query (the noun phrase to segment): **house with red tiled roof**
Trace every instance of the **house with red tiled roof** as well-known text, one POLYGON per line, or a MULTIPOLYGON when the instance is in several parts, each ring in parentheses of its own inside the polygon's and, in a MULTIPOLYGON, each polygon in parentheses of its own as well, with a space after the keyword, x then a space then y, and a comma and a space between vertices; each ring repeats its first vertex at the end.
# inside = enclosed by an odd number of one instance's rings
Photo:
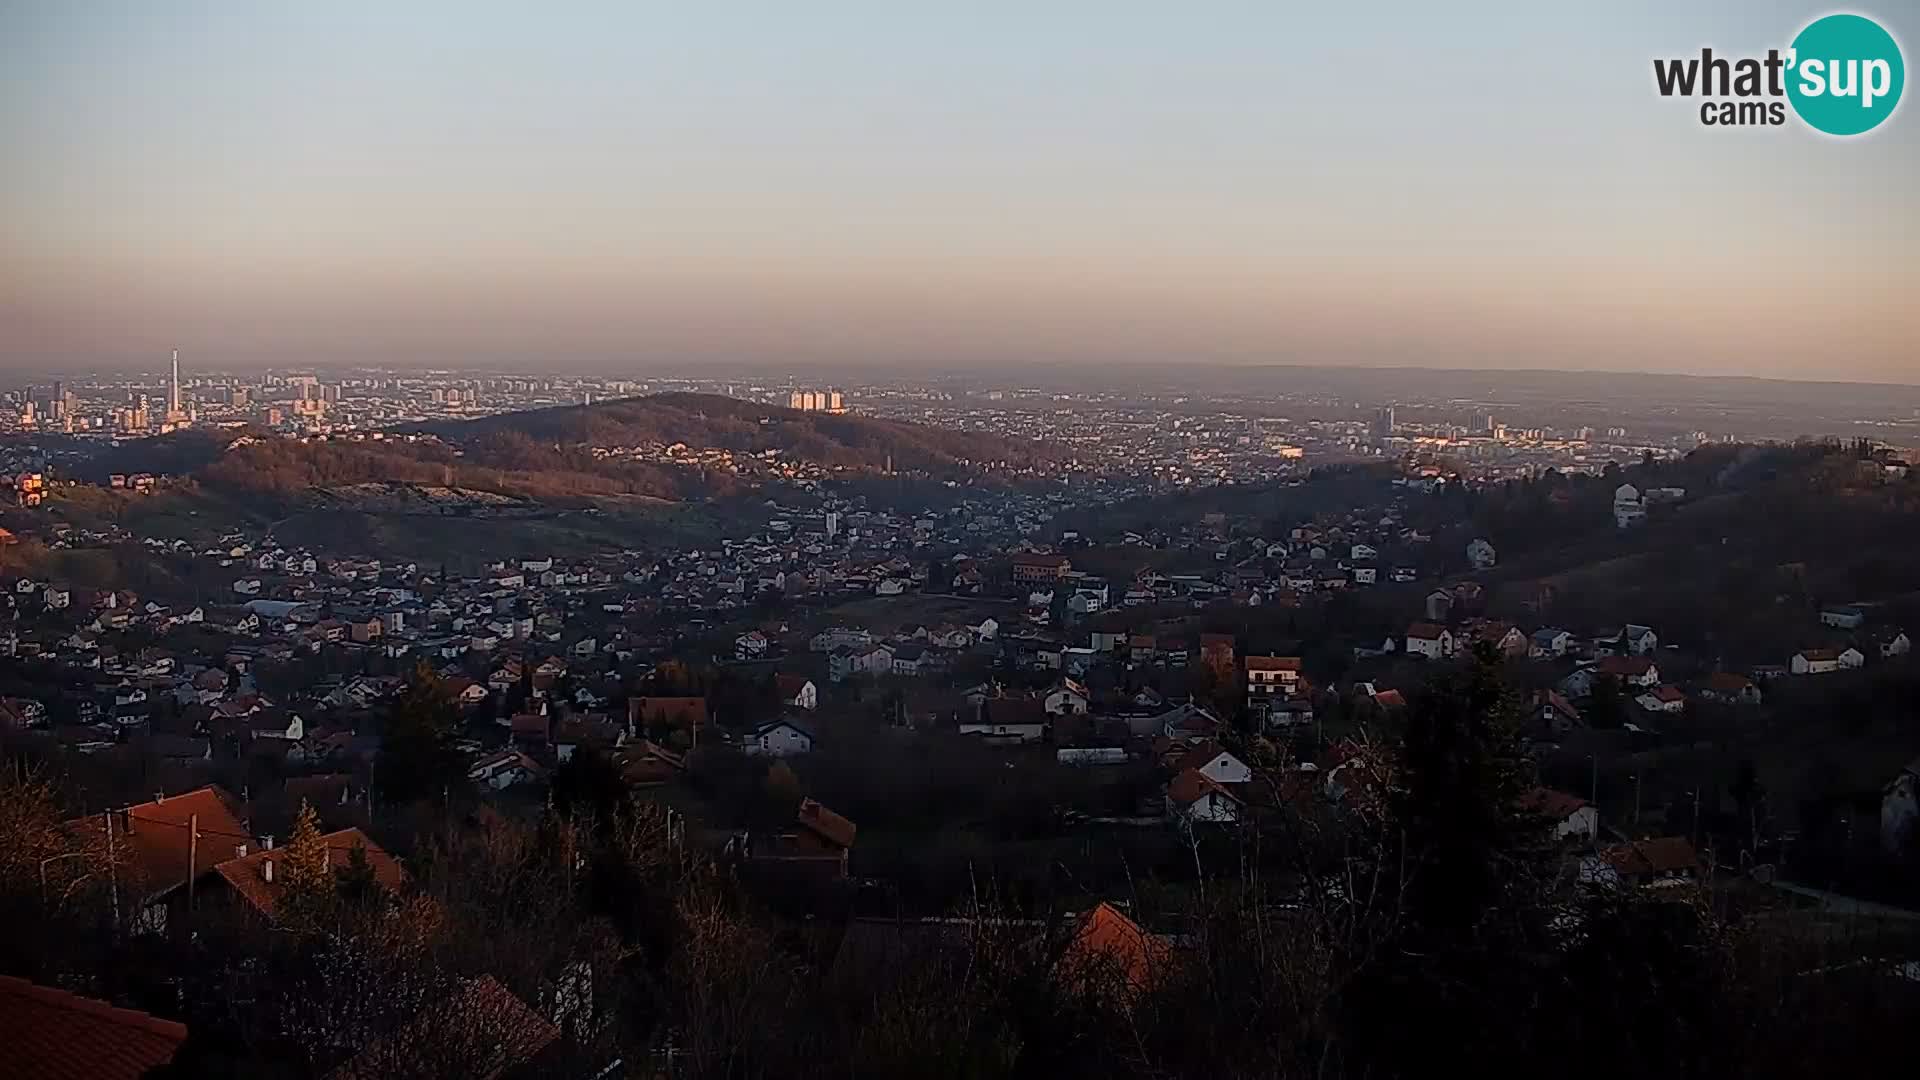
POLYGON ((1664 887, 1695 880, 1700 868, 1698 855, 1688 838, 1675 836, 1636 841, 1610 846, 1583 861, 1579 874, 1583 882, 1613 886, 1664 887))
POLYGON ((234 854, 235 846, 253 843, 253 837, 241 814, 239 801, 219 786, 209 785, 186 792, 67 822, 67 829, 107 832, 109 815, 116 844, 129 861, 115 870, 134 902, 134 928, 165 933, 170 923, 170 904, 188 884, 234 854))
POLYGON ((706 698, 697 696, 635 696, 628 699, 629 724, 636 731, 645 732, 650 726, 658 725, 676 729, 694 729, 706 726, 709 718, 706 698))
POLYGON ((1409 626, 1404 639, 1404 650, 1406 654, 1424 656, 1430 659, 1445 659, 1453 656, 1455 649, 1455 638, 1450 630, 1431 622, 1415 622, 1409 626))
POLYGON ((1635 703, 1641 708, 1650 712, 1679 713, 1685 711, 1686 695, 1676 687, 1669 685, 1661 685, 1636 696, 1635 703))
POLYGON ((20 1080, 138 1080, 150 1071, 170 1063, 189 1033, 184 1025, 10 976, 0 977, 0 1072, 20 1080))
POLYGON ((1529 791, 1520 801, 1521 808, 1553 823, 1555 839, 1574 836, 1590 839, 1597 835, 1597 809, 1578 796, 1542 787, 1529 791))
POLYGON ((1103 901, 1076 919, 1073 932, 1055 970, 1055 978, 1070 991, 1104 998, 1127 1007, 1171 973, 1175 952, 1167 939, 1147 932, 1116 906, 1103 901))
POLYGON ((1708 676, 1698 695, 1707 700, 1736 705, 1756 705, 1761 703, 1762 695, 1757 685, 1748 676, 1727 672, 1716 672, 1708 676))
POLYGON ((1246 783, 1252 779, 1252 770, 1238 758, 1213 739, 1207 739, 1181 756, 1173 765, 1175 773, 1191 769, 1196 770, 1204 776, 1218 784, 1229 785, 1246 783))
POLYGON ((813 682, 804 675, 779 673, 775 675, 776 693, 783 705, 813 711, 817 706, 817 688, 813 682))
POLYGON ((1657 666, 1653 660, 1646 656, 1623 656, 1615 655, 1602 657, 1594 670, 1600 675, 1618 679, 1626 685, 1643 688, 1650 688, 1658 685, 1661 680, 1657 666))
MULTIPOLYGON (((207 877, 202 902, 235 902, 271 923, 285 890, 285 849, 263 848, 246 852, 219 863, 207 877)), ((376 882, 387 891, 397 894, 405 885, 407 876, 399 861, 356 827, 322 835, 331 869, 337 872, 352 866, 355 848, 362 850, 376 882)))
POLYGON ((1174 776, 1166 791, 1166 813, 1173 821, 1187 823, 1230 823, 1239 820, 1243 801, 1227 786, 1211 779, 1195 768, 1186 768, 1174 776))

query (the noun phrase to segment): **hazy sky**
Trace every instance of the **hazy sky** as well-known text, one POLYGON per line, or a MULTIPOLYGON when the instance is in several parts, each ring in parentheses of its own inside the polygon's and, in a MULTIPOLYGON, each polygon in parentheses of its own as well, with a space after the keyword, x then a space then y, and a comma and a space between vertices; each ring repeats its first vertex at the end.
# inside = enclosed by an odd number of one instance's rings
MULTIPOLYGON (((1833 141, 1799 127, 1703 128, 1695 104, 1655 95, 1652 57, 1781 48, 1825 3, 1210 3, 1194 0, 569 3, 0 0, 0 368, 151 364, 175 344, 207 366, 373 361, 690 369, 713 364, 897 364, 903 371, 1026 362, 1269 362, 1659 370, 1920 382, 1920 115, 1911 101, 1871 136, 1833 141)), ((1881 17, 1919 61, 1920 3, 1854 9, 1881 17)))

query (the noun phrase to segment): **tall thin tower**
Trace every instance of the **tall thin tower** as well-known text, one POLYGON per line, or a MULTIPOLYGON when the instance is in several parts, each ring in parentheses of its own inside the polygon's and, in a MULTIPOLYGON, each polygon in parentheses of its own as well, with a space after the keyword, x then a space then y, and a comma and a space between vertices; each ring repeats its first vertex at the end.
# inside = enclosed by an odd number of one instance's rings
POLYGON ((172 352, 171 379, 168 392, 168 415, 170 419, 183 415, 178 351, 176 347, 172 352))

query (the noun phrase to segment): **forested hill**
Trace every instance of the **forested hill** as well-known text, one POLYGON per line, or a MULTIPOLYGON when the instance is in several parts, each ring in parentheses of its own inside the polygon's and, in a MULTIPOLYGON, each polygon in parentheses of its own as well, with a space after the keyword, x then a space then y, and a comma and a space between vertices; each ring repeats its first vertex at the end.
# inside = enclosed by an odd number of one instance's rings
POLYGON ((503 414, 462 423, 437 425, 429 430, 461 445, 484 445, 500 436, 518 436, 555 446, 627 447, 682 442, 695 449, 714 448, 754 452, 777 450, 783 456, 833 467, 881 469, 891 462, 896 470, 940 473, 986 465, 1029 466, 1061 459, 1064 451, 1048 444, 862 416, 805 412, 709 394, 668 393, 596 403, 503 414))

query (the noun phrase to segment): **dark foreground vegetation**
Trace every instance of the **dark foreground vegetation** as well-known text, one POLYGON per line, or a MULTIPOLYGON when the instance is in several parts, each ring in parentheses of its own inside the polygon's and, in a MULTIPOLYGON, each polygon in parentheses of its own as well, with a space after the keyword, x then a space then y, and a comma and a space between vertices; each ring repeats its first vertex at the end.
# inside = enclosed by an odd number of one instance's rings
MULTIPOLYGON (((1816 924, 1727 885, 1645 890, 1584 888, 1573 879, 1578 859, 1521 807, 1535 778, 1518 736, 1519 704, 1490 659, 1438 675, 1349 759, 1339 799, 1320 798, 1321 785, 1273 781, 1241 824, 1188 834, 1196 873, 1178 887, 1114 896, 1150 934, 1090 933, 1086 900, 1063 882, 1054 895, 1008 896, 988 873, 943 910, 891 909, 841 882, 768 881, 586 751, 560 769, 543 804, 515 808, 467 799, 450 780, 452 709, 430 682, 417 681, 386 717, 381 789, 388 803, 369 831, 407 862, 408 884, 396 894, 371 885, 364 865, 313 866, 310 810, 286 843, 287 891, 272 925, 207 904, 161 935, 135 935, 117 909, 124 898, 98 834, 66 828, 79 778, 15 759, 0 784, 0 969, 184 1020, 192 1034, 169 1077, 317 1077, 351 1059, 380 1076, 485 1076, 511 1030, 468 991, 485 977, 555 1022, 561 1035, 524 1074, 719 1077, 1407 1077, 1463 1069, 1490 1076, 1873 1076, 1909 1055, 1903 1022, 1920 1002, 1892 963, 1911 956, 1912 937, 1816 924)), ((1243 745, 1285 778, 1284 746, 1243 745)))

